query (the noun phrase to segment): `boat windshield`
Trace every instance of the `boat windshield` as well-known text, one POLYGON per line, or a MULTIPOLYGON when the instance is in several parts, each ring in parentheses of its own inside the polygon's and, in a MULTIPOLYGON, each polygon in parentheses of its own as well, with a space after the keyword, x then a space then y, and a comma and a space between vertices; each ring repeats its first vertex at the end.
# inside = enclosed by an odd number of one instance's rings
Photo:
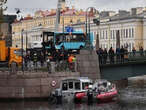
POLYGON ((67 82, 63 82, 65 83, 62 83, 62 89, 63 91, 68 90, 68 86, 67 82))
POLYGON ((80 90, 80 82, 75 82, 75 90, 80 90))
POLYGON ((90 82, 84 82, 83 81, 82 86, 83 91, 84 89, 88 89, 89 83, 90 82))
POLYGON ((80 82, 75 82, 69 81, 71 82, 63 82, 62 85, 62 90, 65 91, 70 90, 71 88, 71 90, 75 89, 76 90, 80 90, 80 82))

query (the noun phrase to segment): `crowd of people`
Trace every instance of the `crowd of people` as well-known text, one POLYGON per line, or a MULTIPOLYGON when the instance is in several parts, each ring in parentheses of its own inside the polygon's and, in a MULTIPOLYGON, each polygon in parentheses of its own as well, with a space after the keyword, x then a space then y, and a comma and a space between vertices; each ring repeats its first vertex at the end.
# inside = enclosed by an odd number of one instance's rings
POLYGON ((59 50, 56 50, 51 52, 47 51, 43 52, 44 51, 27 51, 25 56, 24 57, 24 66, 27 70, 28 68, 33 66, 36 70, 39 66, 38 65, 39 62, 40 64, 41 67, 46 67, 49 69, 47 70, 51 72, 51 69, 50 71, 52 64, 51 66, 51 62, 53 62, 55 64, 54 69, 56 65, 58 70, 59 69, 59 65, 62 65, 61 69, 63 66, 67 66, 63 68, 66 69, 64 68, 68 68, 73 71, 75 70, 75 64, 76 58, 74 54, 70 53, 69 53, 66 51, 63 52, 59 50))
MULTIPOLYGON (((114 64, 115 62, 118 63, 122 63, 126 61, 127 59, 128 61, 128 48, 126 47, 121 46, 121 48, 116 48, 115 50, 111 47, 108 51, 105 47, 104 49, 100 48, 97 50, 96 51, 99 57, 99 63, 102 64, 108 64, 106 63, 114 64)), ((142 57, 144 54, 144 52, 143 47, 140 47, 139 49, 139 53, 142 57)), ((134 46, 132 50, 132 55, 135 56, 136 54, 136 50, 134 46)))
MULTIPOLYGON (((67 51, 55 50, 50 52, 48 51, 44 51, 46 52, 40 51, 41 52, 35 51, 27 51, 25 56, 24 57, 24 65, 26 69, 31 68, 32 70, 32 66, 37 69, 38 67, 38 62, 39 62, 41 67, 47 67, 49 72, 51 72, 51 62, 55 62, 54 63, 57 69, 67 69, 67 68, 71 70, 71 71, 75 71, 76 67, 75 62, 76 62, 76 58, 75 54, 71 53, 70 53, 67 51)), ((99 64, 105 64, 124 63, 128 58, 129 53, 127 47, 125 47, 121 46, 121 48, 117 48, 114 50, 115 49, 111 47, 108 51, 105 47, 104 49, 100 48, 97 50, 96 51, 98 55, 99 59, 99 64)), ((144 55, 144 52, 143 47, 140 47, 138 51, 139 51, 139 55, 142 56, 144 55)), ((132 55, 135 56, 136 54, 136 50, 133 46, 132 53, 132 55)))

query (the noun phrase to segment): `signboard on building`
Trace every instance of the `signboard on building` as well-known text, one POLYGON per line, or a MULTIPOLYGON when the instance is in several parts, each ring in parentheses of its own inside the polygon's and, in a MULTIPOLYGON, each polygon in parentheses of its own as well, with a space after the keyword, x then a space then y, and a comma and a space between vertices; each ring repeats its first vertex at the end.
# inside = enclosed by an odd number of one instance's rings
POLYGON ((66 28, 65 26, 65 31, 68 32, 73 32, 73 27, 71 27, 67 26, 66 28))

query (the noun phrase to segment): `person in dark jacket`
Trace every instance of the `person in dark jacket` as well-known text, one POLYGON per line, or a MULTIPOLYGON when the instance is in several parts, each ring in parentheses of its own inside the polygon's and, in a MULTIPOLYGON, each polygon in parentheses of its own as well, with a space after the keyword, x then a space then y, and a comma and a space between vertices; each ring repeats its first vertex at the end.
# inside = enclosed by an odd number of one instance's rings
POLYGON ((98 51, 97 49, 98 59, 99 57, 99 63, 102 64, 103 62, 103 49, 101 48, 100 47, 98 51))
POLYGON ((120 48, 117 47, 116 50, 116 62, 120 62, 120 48))
POLYGON ((107 63, 107 59, 108 53, 106 47, 103 52, 103 64, 106 64, 107 63))
POLYGON ((140 55, 143 56, 143 48, 142 45, 139 49, 140 55))
POLYGON ((108 55, 109 53, 110 64, 113 64, 114 62, 114 51, 112 47, 109 49, 108 55))
POLYGON ((120 50, 121 59, 121 63, 125 62, 124 61, 124 55, 125 51, 123 47, 123 45, 120 50))
POLYGON ((133 56, 135 56, 136 50, 134 46, 132 49, 133 56))
POLYGON ((24 57, 24 61, 26 69, 27 69, 28 65, 28 63, 29 63, 31 59, 30 60, 30 55, 31 54, 27 53, 26 54, 24 57))

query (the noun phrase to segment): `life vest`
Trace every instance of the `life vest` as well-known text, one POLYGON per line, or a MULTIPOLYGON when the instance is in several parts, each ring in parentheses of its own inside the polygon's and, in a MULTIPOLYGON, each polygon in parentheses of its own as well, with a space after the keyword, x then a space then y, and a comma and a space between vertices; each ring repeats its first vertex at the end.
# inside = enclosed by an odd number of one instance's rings
POLYGON ((73 61, 74 57, 75 56, 70 56, 68 59, 68 60, 69 63, 73 63, 74 59, 73 61))

